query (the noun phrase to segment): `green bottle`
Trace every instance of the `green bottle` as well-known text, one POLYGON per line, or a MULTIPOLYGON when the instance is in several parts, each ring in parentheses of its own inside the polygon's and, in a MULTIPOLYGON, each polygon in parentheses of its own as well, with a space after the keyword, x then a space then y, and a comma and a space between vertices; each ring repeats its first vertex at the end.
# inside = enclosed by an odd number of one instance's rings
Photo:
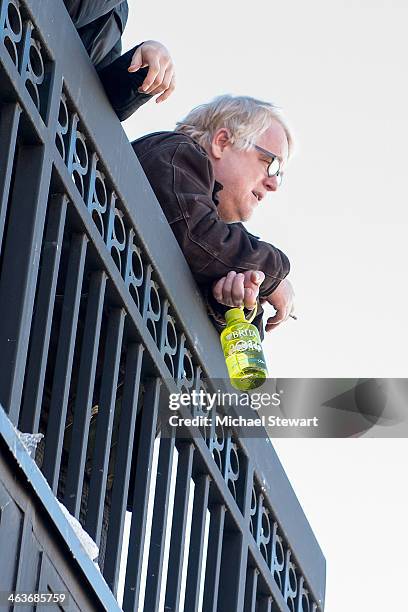
MULTIPOLYGON (((225 313, 225 317, 227 325, 221 334, 221 343, 232 386, 243 391, 254 389, 262 385, 268 375, 267 368, 263 352, 260 338, 258 330, 255 326, 245 319, 245 315, 242 308, 232 308, 225 313)), ((251 318, 252 321, 256 313, 256 309, 251 318)))

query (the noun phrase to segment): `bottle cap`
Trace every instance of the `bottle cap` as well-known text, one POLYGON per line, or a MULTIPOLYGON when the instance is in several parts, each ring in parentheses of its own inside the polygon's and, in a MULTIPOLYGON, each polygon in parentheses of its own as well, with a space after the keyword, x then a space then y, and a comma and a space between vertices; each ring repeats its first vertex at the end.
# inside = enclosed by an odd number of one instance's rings
POLYGON ((246 321, 244 312, 242 308, 232 308, 225 312, 225 318, 227 325, 234 321, 242 321, 242 322, 246 321))

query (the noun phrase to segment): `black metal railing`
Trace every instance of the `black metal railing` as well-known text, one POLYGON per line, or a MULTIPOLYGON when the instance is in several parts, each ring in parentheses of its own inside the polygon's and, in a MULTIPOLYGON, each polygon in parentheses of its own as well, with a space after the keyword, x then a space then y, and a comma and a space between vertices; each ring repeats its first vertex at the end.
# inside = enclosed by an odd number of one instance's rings
POLYGON ((159 434, 158 414, 169 393, 202 388, 226 374, 217 336, 209 323, 199 293, 173 235, 121 127, 113 113, 61 0, 0 0, 0 402, 12 423, 23 432, 45 433, 35 459, 54 494, 81 523, 100 548, 99 565, 105 581, 93 585, 97 597, 107 585, 116 597, 122 558, 124 576, 123 610, 155 611, 164 602, 165 610, 179 610, 183 598, 185 610, 223 611, 314 611, 324 607, 325 561, 268 438, 241 440, 233 429, 224 428, 223 436, 188 427, 184 439, 159 434), (121 555, 127 508, 131 514, 127 556, 121 555), (159 443, 157 466, 153 471, 155 448, 159 443))

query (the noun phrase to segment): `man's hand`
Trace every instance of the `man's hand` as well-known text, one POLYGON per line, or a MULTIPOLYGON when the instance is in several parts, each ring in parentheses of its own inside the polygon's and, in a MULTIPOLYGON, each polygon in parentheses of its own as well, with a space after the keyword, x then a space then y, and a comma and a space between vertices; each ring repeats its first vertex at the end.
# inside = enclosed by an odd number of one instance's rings
POLYGON ((218 280, 213 286, 213 296, 219 303, 233 307, 239 307, 243 305, 250 310, 255 307, 257 298, 259 293, 259 289, 265 277, 264 272, 251 270, 244 273, 238 273, 231 271, 224 277, 218 280))
POLYGON ((136 72, 141 68, 149 66, 149 70, 145 79, 139 88, 139 92, 150 95, 162 94, 155 100, 158 103, 165 101, 175 89, 175 73, 173 63, 170 55, 165 46, 156 41, 148 40, 141 44, 134 53, 128 72, 136 72))
POLYGON ((275 291, 261 301, 263 302, 267 301, 276 309, 276 314, 272 317, 268 318, 265 329, 268 332, 275 328, 281 323, 287 320, 294 310, 294 291, 290 282, 286 279, 284 279, 275 290, 275 291))

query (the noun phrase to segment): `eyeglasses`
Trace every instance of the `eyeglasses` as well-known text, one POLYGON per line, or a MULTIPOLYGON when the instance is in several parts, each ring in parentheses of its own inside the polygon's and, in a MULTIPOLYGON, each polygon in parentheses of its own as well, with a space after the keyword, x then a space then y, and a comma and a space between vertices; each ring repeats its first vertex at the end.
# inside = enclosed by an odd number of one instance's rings
POLYGON ((282 182, 282 176, 280 173, 280 168, 281 164, 280 160, 276 155, 265 149, 253 143, 254 148, 266 156, 271 158, 271 162, 269 164, 267 168, 267 172, 269 177, 276 177, 278 186, 280 186, 282 182))

